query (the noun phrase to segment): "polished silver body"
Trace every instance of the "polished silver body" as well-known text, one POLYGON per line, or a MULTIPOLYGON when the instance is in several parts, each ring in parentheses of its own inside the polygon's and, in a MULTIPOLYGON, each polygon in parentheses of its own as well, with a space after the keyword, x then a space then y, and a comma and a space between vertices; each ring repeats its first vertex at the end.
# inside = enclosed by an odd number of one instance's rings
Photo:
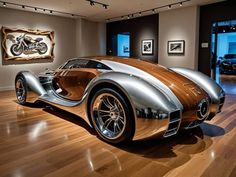
MULTIPOLYGON (((183 105, 171 90, 166 85, 156 78, 149 74, 137 68, 124 64, 113 61, 105 60, 99 60, 99 61, 112 69, 109 71, 103 71, 88 84, 80 101, 73 101, 63 98, 57 94, 52 85, 53 72, 49 73, 47 71, 37 76, 28 71, 23 71, 17 74, 19 75, 23 75, 27 84, 27 102, 34 102, 38 100, 45 102, 75 114, 85 119, 88 124, 92 126, 88 110, 88 104, 92 96, 94 90, 102 87, 102 84, 111 85, 117 87, 126 97, 131 105, 135 120, 135 131, 134 140, 148 138, 160 134, 165 137, 173 135, 177 133, 181 125, 182 117, 183 105)), ((172 70, 188 78, 201 87, 210 97, 208 110, 205 119, 211 119, 216 113, 220 112, 224 102, 224 92, 218 84, 217 84, 207 76, 199 72, 184 68, 169 68, 172 70)))

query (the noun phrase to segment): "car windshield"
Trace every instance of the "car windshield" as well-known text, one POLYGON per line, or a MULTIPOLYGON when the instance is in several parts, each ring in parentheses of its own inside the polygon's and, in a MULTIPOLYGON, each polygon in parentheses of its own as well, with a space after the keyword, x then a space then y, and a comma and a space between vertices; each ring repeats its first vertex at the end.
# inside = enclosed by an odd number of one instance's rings
POLYGON ((91 60, 83 59, 74 59, 69 61, 63 66, 62 70, 63 69, 80 68, 92 68, 96 69, 111 70, 109 67, 99 62, 91 60))
POLYGON ((231 59, 236 58, 236 54, 228 54, 223 57, 226 59, 231 59))

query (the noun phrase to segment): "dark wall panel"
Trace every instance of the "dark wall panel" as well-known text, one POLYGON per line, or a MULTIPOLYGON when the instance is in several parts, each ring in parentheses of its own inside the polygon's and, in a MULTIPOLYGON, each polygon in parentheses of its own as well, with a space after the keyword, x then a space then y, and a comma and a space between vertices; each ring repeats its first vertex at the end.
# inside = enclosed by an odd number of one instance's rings
POLYGON ((130 57, 146 59, 146 60, 150 60, 157 63, 158 61, 158 50, 157 52, 158 46, 158 14, 154 14, 156 15, 151 15, 132 19, 114 22, 107 23, 107 55, 114 55, 117 53, 111 49, 113 48, 112 41, 112 36, 121 33, 129 32, 130 34, 130 57), (144 39, 154 39, 154 54, 152 55, 142 55, 141 50, 141 41, 144 39))
POLYGON ((200 8, 200 29, 199 38, 200 36, 199 43, 199 60, 198 65, 199 71, 200 71, 208 75, 210 75, 210 69, 211 48, 210 43, 211 45, 211 30, 212 24, 213 22, 229 20, 236 20, 236 5, 235 0, 231 1, 229 1, 202 6, 200 8), (209 47, 207 48, 201 48, 201 43, 205 43, 205 42, 209 43, 209 47))

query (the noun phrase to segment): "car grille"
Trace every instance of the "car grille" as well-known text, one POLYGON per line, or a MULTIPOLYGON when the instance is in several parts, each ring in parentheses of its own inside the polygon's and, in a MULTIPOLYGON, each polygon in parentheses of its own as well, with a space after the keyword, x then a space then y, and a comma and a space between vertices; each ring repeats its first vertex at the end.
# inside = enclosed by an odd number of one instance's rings
POLYGON ((173 135, 177 133, 180 126, 182 116, 181 115, 181 111, 179 110, 172 112, 169 114, 169 123, 168 128, 165 133, 164 136, 164 137, 168 137, 173 135))

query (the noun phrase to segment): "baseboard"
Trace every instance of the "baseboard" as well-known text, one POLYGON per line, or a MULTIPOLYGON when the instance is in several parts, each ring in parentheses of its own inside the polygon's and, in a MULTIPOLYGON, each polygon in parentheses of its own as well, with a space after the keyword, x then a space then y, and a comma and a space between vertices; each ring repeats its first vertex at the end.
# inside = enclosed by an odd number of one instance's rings
POLYGON ((15 86, 9 86, 7 87, 0 87, 0 91, 8 91, 16 89, 13 87, 15 86))

